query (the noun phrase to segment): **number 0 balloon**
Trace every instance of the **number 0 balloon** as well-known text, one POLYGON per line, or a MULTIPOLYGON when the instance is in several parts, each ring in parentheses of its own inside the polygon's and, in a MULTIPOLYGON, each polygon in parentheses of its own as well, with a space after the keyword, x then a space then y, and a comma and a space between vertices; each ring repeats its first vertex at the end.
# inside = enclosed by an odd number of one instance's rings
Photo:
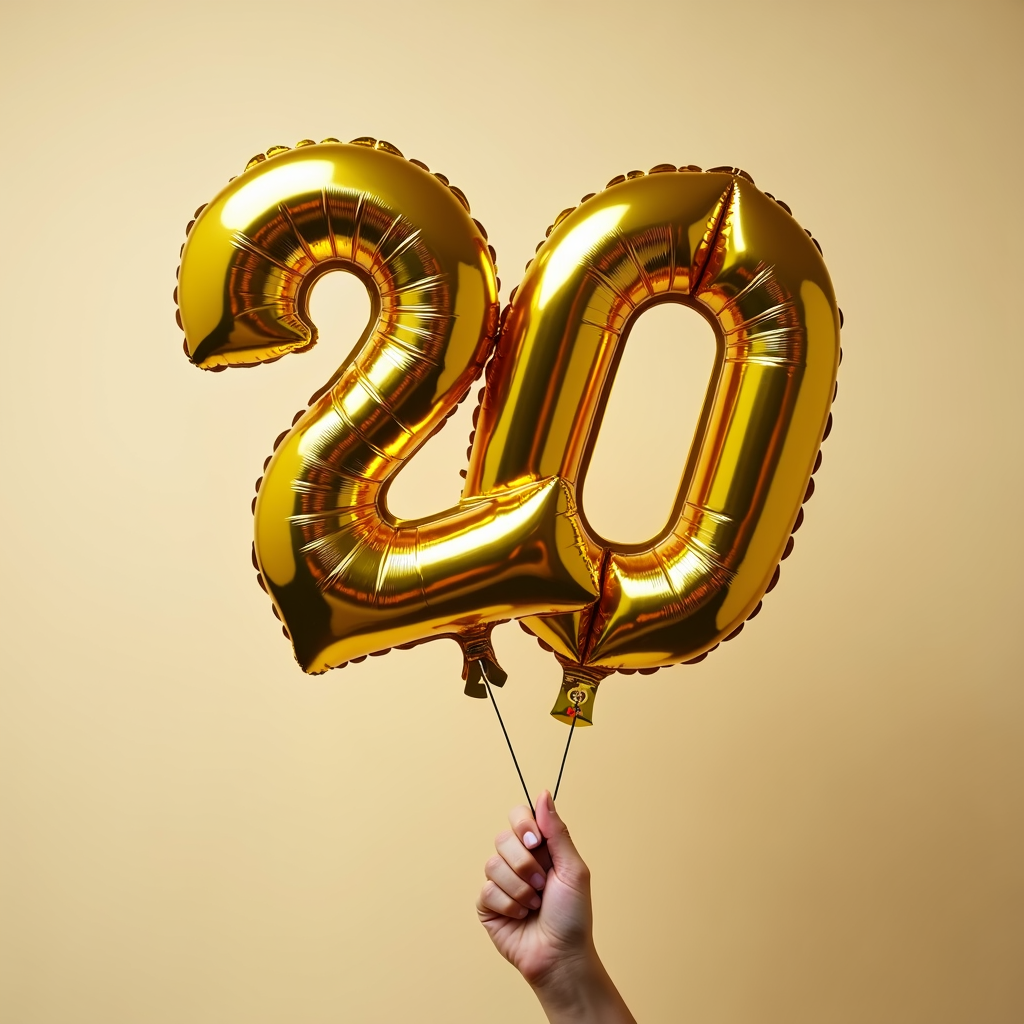
POLYGON ((516 617, 556 654, 565 672, 554 716, 590 725, 597 684, 613 671, 643 671, 701 658, 756 613, 788 550, 830 416, 839 357, 840 315, 819 248, 784 207, 737 170, 659 167, 619 178, 559 216, 499 322, 494 254, 460 191, 386 143, 360 139, 270 149, 196 214, 183 250, 176 297, 188 358, 206 370, 255 365, 309 349, 317 339, 305 305, 311 284, 336 268, 356 274, 371 293, 372 320, 345 362, 278 439, 255 500, 255 563, 302 668, 315 673, 386 650, 444 636, 463 646, 468 694, 485 696, 481 678, 504 682, 489 640, 494 623, 516 617), (717 338, 717 358, 668 527, 644 545, 618 545, 596 533, 586 519, 580 491, 619 360, 633 324, 653 303, 686 303, 707 318, 717 338), (404 464, 465 397, 489 360, 460 504, 427 519, 400 521, 386 507, 387 488, 404 464))
POLYGON ((590 724, 595 686, 613 670, 650 670, 699 657, 743 626, 768 588, 794 528, 829 416, 839 358, 839 313, 820 251, 783 206, 759 191, 744 173, 725 169, 704 173, 663 164, 647 176, 634 171, 560 216, 514 294, 481 407, 465 493, 491 494, 502 479, 527 482, 552 476, 571 482, 575 494, 585 473, 614 373, 632 325, 653 304, 670 301, 688 305, 709 320, 717 340, 717 358, 672 515, 661 535, 642 545, 622 546, 600 537, 587 522, 582 499, 577 512, 590 561, 599 566, 599 600, 576 613, 528 618, 524 624, 557 654, 565 669, 564 686, 552 714, 590 724))

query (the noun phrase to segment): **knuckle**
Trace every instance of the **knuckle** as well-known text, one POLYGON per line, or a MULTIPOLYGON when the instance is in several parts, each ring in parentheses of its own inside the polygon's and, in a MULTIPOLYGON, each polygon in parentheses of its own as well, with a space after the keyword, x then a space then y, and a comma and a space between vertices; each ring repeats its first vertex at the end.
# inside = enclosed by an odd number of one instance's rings
POLYGON ((514 901, 498 886, 494 885, 487 901, 493 910, 503 914, 507 914, 510 908, 514 905, 514 901))
POLYGON ((500 849, 500 847, 514 837, 514 834, 511 830, 507 829, 499 833, 496 837, 495 842, 495 846, 500 849))
POLYGON ((489 876, 495 872, 502 864, 503 862, 502 858, 495 854, 490 857, 485 863, 485 873, 489 876))
POLYGON ((586 887, 590 885, 591 877, 591 872, 587 865, 581 861, 567 872, 568 880, 575 886, 582 887, 586 887))
POLYGON ((511 866, 517 875, 524 876, 533 873, 536 869, 534 858, 527 853, 523 853, 516 856, 511 866))

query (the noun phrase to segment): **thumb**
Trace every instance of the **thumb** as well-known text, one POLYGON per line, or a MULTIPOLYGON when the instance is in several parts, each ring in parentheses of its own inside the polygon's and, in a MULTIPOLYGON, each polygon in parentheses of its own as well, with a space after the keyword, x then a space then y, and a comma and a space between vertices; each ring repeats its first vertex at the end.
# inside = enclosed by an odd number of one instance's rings
POLYGON ((538 825, 546 840, 554 871, 558 877, 575 887, 584 887, 589 881, 589 870, 577 850, 564 823, 556 810, 550 794, 546 789, 539 797, 536 808, 538 825))

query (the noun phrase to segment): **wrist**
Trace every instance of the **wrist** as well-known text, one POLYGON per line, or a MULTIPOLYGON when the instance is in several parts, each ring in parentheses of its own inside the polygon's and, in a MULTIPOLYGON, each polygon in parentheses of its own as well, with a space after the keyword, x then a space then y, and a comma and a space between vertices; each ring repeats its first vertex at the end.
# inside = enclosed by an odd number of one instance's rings
POLYGON ((551 1024, 573 1024, 578 1021, 590 1024, 625 1024, 633 1020, 593 946, 577 957, 567 958, 541 978, 530 983, 551 1024))
POLYGON ((567 954, 558 958, 557 963, 541 975, 526 978, 531 987, 541 1000, 558 1000, 569 994, 579 991, 582 986, 593 983, 604 970, 595 947, 591 943, 577 953, 567 954))

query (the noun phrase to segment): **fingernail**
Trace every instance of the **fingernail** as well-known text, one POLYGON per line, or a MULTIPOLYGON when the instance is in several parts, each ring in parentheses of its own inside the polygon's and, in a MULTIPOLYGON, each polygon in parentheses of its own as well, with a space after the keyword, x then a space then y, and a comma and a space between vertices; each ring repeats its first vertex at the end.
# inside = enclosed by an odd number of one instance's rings
POLYGON ((530 901, 530 907, 533 909, 538 909, 541 905, 541 900, 539 896, 534 896, 530 901))
POLYGON ((524 836, 524 842, 527 847, 532 849, 539 844, 539 838, 531 831, 527 831, 524 836))
POLYGON ((537 873, 531 877, 531 884, 534 889, 542 889, 546 881, 545 876, 537 873))

